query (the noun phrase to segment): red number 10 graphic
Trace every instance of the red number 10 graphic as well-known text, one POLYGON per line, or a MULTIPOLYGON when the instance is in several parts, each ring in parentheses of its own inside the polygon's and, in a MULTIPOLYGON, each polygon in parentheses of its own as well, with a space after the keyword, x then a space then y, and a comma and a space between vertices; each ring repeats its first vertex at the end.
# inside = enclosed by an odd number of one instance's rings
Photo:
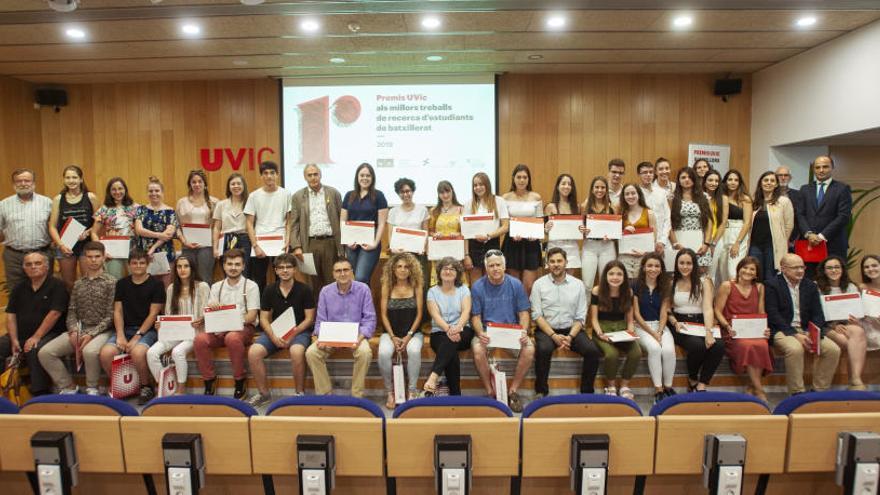
POLYGON ((361 106, 359 101, 356 97, 349 95, 338 97, 330 107, 329 96, 320 97, 297 105, 299 115, 300 139, 299 145, 300 151, 300 166, 311 163, 320 164, 326 164, 333 163, 330 153, 330 130, 331 110, 334 124, 338 127, 346 127, 357 121, 361 113, 361 106))

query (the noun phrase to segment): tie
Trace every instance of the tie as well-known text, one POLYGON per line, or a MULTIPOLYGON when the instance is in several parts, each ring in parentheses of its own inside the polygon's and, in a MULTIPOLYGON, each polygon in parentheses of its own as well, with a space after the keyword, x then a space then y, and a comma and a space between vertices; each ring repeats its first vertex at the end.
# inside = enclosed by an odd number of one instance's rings
POLYGON ((817 205, 821 205, 824 199, 825 193, 825 182, 821 182, 819 186, 819 190, 817 196, 817 205))

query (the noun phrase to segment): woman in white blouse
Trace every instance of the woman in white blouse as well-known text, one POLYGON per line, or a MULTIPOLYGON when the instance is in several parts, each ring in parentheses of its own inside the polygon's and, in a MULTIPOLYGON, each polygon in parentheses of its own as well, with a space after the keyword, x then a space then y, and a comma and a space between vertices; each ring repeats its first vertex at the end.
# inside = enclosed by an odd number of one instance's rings
MULTIPOLYGON (((413 202, 413 198, 416 187, 413 180, 406 178, 400 178, 394 184, 394 188, 401 201, 401 204, 390 209, 389 212, 387 222, 391 227, 391 236, 395 227, 418 230, 426 230, 428 221, 428 211, 426 206, 422 205, 418 205, 413 202)), ((391 252, 395 254, 403 252, 403 249, 390 249, 391 252)))
POLYGON ((187 180, 188 195, 178 200, 175 210, 181 227, 178 236, 183 246, 182 253, 190 255, 196 260, 200 279, 210 284, 213 280, 214 258, 213 242, 205 245, 201 244, 195 240, 185 238, 188 230, 191 234, 197 229, 205 228, 209 237, 211 233, 212 211, 218 200, 209 194, 206 173, 202 170, 195 169, 190 171, 187 180))
MULTIPOLYGON (((833 341, 842 349, 846 349, 848 358, 849 370, 850 390, 867 390, 861 376, 865 365, 867 345, 865 330, 857 319, 851 316, 848 320, 839 320, 831 321, 826 317, 827 337, 833 341)), ((831 255, 819 264, 816 275, 816 282, 821 295, 848 294, 859 294, 859 288, 849 280, 845 260, 836 255, 831 255)))
POLYGON ((226 251, 235 248, 241 249, 244 253, 244 276, 247 276, 247 270, 251 249, 251 244, 246 227, 246 218, 243 210, 248 198, 248 188, 244 177, 238 173, 233 173, 228 177, 226 187, 226 199, 217 202, 213 210, 213 223, 214 257, 221 258, 226 251))
MULTIPOLYGON (((477 235, 475 239, 469 239, 463 266, 469 271, 471 285, 484 274, 484 263, 483 256, 490 249, 500 249, 500 238, 509 231, 509 216, 506 201, 501 197, 494 195, 489 177, 483 171, 473 175, 472 184, 472 200, 465 204, 463 215, 490 214, 494 217, 493 230, 487 234, 477 235)), ((468 220, 463 218, 463 222, 468 220)))
MULTIPOLYGON (((538 271, 541 266, 541 242, 544 238, 525 238, 518 235, 514 236, 508 235, 502 248, 505 255, 507 271, 511 276, 521 279, 527 295, 531 293, 531 288, 538 275, 538 271)), ((534 219, 541 219, 543 215, 542 196, 532 190, 530 169, 524 164, 518 164, 513 170, 510 190, 502 196, 507 205, 509 216, 513 218, 534 219)))

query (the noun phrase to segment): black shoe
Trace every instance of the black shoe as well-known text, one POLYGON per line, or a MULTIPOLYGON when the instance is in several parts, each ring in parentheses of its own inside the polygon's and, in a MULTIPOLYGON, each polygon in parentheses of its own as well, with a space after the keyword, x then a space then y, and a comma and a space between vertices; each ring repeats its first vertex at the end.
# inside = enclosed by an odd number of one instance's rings
POLYGON ((156 396, 154 390, 151 386, 142 386, 137 400, 137 405, 145 405, 156 396))
POLYGON ((235 379, 234 394, 233 398, 238 399, 243 399, 247 392, 246 379, 235 379))
POLYGON ((654 397, 654 402, 655 406, 657 404, 668 396, 665 390, 663 391, 655 392, 654 397))
POLYGON ((216 379, 211 379, 209 380, 205 380, 204 383, 205 388, 204 389, 204 395, 208 395, 211 396, 215 395, 216 389, 216 379))
POLYGON ((669 388, 665 388, 663 392, 664 393, 666 397, 671 397, 677 394, 677 393, 674 388, 670 387, 669 388))

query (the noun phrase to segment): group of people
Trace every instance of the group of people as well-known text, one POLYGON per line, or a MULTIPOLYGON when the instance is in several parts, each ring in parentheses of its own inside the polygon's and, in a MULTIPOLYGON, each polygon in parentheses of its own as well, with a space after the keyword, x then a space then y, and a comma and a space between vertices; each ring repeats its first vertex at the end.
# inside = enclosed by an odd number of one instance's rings
POLYGON ((444 375, 451 394, 460 394, 459 351, 470 349, 486 394, 495 395, 489 357, 492 326, 520 329, 517 364, 507 392, 511 409, 521 411, 520 386, 534 361, 536 395, 547 395, 552 353, 559 348, 583 355, 581 391, 592 394, 600 360, 604 356, 604 394, 634 397, 628 384, 645 352, 657 400, 674 393, 675 345, 686 351, 689 391, 705 391, 726 352, 736 373, 747 375, 747 390, 766 400, 760 378, 773 370, 770 345, 784 356, 789 392, 803 392, 803 357, 818 345, 813 388, 829 388, 842 347, 848 351, 851 388, 860 389, 866 350, 880 347, 878 318, 826 322, 819 295, 880 289, 880 258, 870 254, 861 259, 862 286, 850 283, 846 271, 846 226, 852 205, 849 186, 833 179, 833 159, 821 155, 811 164, 816 181, 797 190, 789 188, 790 172, 785 167, 761 174, 754 198, 736 169, 721 175, 702 160, 680 169, 673 180, 668 159, 637 165, 638 183, 624 184, 625 163, 617 158, 608 163, 609 175, 593 178, 586 200, 580 202, 572 175, 559 175, 549 203, 532 189, 530 168, 516 165, 508 192, 496 197, 486 173, 474 175, 470 200, 461 205, 450 182, 439 181, 436 204, 429 207, 411 201, 417 184, 403 177, 393 185, 402 203, 389 210, 385 195, 375 188, 375 170, 367 162, 356 167, 353 189, 345 194, 323 183, 317 165, 304 167, 305 186, 293 194, 280 186, 277 163, 260 163, 261 187, 249 194, 244 176, 230 174, 222 202, 209 194, 205 172, 195 169, 187 177, 188 194, 172 208, 163 202, 163 184, 150 177, 145 206, 134 203, 122 178, 109 179, 103 204, 86 187, 80 167, 64 168, 64 188, 53 200, 35 193, 35 172, 23 168, 12 173, 16 194, 0 202, 0 222, 9 299, 6 336, 0 337, 0 359, 22 352, 30 369, 33 393, 78 392, 64 361, 69 355, 86 370, 86 393, 97 394, 101 369, 109 375, 114 356, 128 352, 139 371, 142 403, 152 399, 166 353, 175 364, 181 394, 185 389, 188 353, 194 352, 207 394, 216 393, 212 347, 227 346, 235 381, 234 396, 260 406, 272 400, 263 359, 284 349, 290 356, 297 394, 305 393, 306 364, 311 370, 317 395, 332 392, 326 361, 337 348, 318 342, 322 322, 358 322, 359 334, 353 348, 352 396, 362 396, 372 352, 369 342, 379 324, 384 330, 378 344, 378 364, 385 383, 388 407, 394 407, 392 361, 406 357, 408 397, 435 393, 444 375), (370 286, 387 228, 423 229, 436 238, 460 234, 463 215, 493 216, 495 229, 467 241, 463 259, 446 258, 429 263, 425 254, 392 250, 380 276, 381 298, 375 306, 370 286), (652 232, 654 250, 619 252, 615 239, 591 237, 587 222, 578 227, 584 238, 549 241, 508 235, 511 218, 546 217, 545 232, 552 230, 554 215, 619 215, 623 232, 652 232), (204 331, 204 309, 232 304, 241 311, 242 330, 218 333, 204 331), (183 341, 158 340, 159 315, 192 315, 195 338, 183 341), (375 224, 373 243, 341 245, 340 223, 365 220, 375 224), (735 315, 767 314, 766 338, 735 338, 735 315), (422 320, 431 317, 430 344, 437 358, 420 390, 422 320), (791 250, 799 238, 813 247, 825 243, 830 256, 819 264, 807 264, 791 250), (103 238, 131 238, 128 260, 109 258, 103 238), (272 331, 272 321, 292 307, 297 326, 282 339, 272 331), (71 217, 87 228, 72 247, 62 243, 62 230, 71 217), (186 239, 186 225, 211 225, 211 246, 186 239), (311 253, 316 274, 305 284, 296 279, 296 266, 311 253), (265 239, 281 236, 285 250, 270 257, 265 239), (259 390, 247 397, 247 367, 259 390), (809 323, 821 329, 821 342, 811 342, 809 323), (214 258, 220 258, 223 278, 214 282, 214 258), (59 260, 60 279, 53 277, 53 259, 59 260), (266 284, 270 264, 275 282, 266 284))

